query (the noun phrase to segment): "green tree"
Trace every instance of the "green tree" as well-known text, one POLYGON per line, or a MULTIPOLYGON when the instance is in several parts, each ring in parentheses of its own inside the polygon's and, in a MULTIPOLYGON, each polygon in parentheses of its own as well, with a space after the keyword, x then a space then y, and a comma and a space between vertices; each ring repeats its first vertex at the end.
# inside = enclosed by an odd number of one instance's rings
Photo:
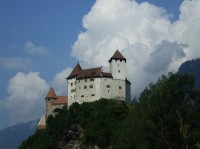
POLYGON ((126 149, 127 148, 150 148, 177 149, 175 148, 190 149, 197 148, 197 145, 200 139, 200 92, 193 89, 194 84, 194 80, 191 76, 174 74, 171 73, 167 76, 163 76, 159 78, 156 84, 150 84, 142 93, 137 104, 131 114, 127 117, 126 121, 119 126, 120 127, 119 131, 114 134, 119 138, 114 137, 113 142, 115 147, 127 145, 126 149), (125 132, 124 136, 120 137, 121 129, 125 132), (119 146, 119 139, 123 140, 119 146), (130 138, 123 138, 127 136, 133 136, 130 138))

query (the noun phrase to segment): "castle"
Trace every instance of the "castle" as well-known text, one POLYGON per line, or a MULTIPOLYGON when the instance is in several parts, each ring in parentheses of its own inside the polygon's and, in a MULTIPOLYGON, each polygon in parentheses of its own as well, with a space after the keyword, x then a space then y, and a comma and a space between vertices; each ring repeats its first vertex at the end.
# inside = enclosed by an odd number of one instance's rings
POLYGON ((46 101, 46 116, 42 116, 40 120, 39 127, 37 128, 43 128, 45 124, 44 118, 48 118, 49 115, 55 115, 59 110, 65 106, 70 106, 76 102, 80 104, 84 102, 90 102, 101 99, 101 98, 121 100, 125 100, 130 103, 131 99, 131 84, 125 76, 125 70, 126 58, 117 50, 114 54, 109 60, 110 72, 104 72, 102 66, 100 67, 86 69, 82 69, 79 63, 78 63, 67 78, 68 90, 68 96, 57 96, 52 86, 45 99, 46 101))

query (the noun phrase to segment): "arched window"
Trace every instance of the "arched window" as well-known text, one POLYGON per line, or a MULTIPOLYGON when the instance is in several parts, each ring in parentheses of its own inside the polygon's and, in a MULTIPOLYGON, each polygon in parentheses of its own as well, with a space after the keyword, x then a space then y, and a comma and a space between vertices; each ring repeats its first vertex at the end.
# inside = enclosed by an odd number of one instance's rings
POLYGON ((84 89, 87 89, 87 87, 88 86, 84 85, 84 89))
POLYGON ((60 110, 61 109, 58 108, 54 109, 53 113, 59 112, 60 110))
POLYGON ((90 95, 93 96, 95 96, 95 94, 90 95))
POLYGON ((85 96, 83 95, 81 95, 81 98, 85 96))
POLYGON ((93 85, 91 84, 90 83, 89 88, 93 88, 93 85))

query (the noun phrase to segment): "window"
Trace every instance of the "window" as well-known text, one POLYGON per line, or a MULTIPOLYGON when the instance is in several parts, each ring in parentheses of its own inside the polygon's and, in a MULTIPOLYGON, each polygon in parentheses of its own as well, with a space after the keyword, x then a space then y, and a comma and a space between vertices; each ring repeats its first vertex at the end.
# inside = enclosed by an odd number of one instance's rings
POLYGON ((74 98, 75 100, 75 96, 74 94, 74 98))
POLYGON ((79 91, 81 88, 82 87, 79 87, 79 91))
POLYGON ((87 82, 87 79, 85 79, 85 82, 87 82))
POLYGON ((119 61, 122 62, 122 60, 119 61))
POLYGON ((120 70, 118 70, 118 73, 120 73, 120 70))
POLYGON ((105 80, 106 82, 106 79, 105 80))
POLYGON ((71 92, 72 93, 76 91, 76 89, 72 89, 71 92))
POLYGON ((80 79, 79 82, 80 84, 80 79))
POLYGON ((119 64, 118 65, 119 67, 119 64))
POLYGON ((105 87, 109 88, 112 86, 108 85, 105 87))
POLYGON ((93 96, 95 96, 95 94, 90 95, 93 96))
POLYGON ((71 86, 73 86, 73 83, 71 83, 71 86))
POLYGON ((93 88, 93 85, 91 84, 90 83, 89 88, 93 88))
POLYGON ((84 97, 84 95, 81 95, 81 97, 84 97))
POLYGON ((108 91, 109 93, 109 90, 108 91))
POLYGON ((120 87, 119 85, 119 89, 122 89, 121 85, 120 87))
POLYGON ((58 108, 54 109, 53 113, 59 112, 60 110, 61 109, 58 108))
POLYGON ((94 81, 94 79, 90 79, 90 81, 94 81))
POLYGON ((84 89, 87 89, 87 87, 88 86, 84 85, 84 89))

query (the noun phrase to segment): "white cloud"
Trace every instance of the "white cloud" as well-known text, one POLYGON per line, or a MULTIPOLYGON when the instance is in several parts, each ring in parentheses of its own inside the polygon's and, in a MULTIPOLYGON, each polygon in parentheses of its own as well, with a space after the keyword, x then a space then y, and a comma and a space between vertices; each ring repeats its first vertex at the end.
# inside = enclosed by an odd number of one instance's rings
POLYGON ((83 19, 83 27, 87 30, 79 34, 78 39, 73 45, 71 55, 87 65, 94 65, 98 66, 101 65, 108 66, 107 62, 117 48, 117 46, 127 59, 127 71, 128 77, 133 84, 132 87, 133 95, 136 95, 143 90, 145 86, 154 81, 161 75, 170 71, 175 72, 182 62, 188 59, 200 57, 200 49, 199 51, 200 44, 199 40, 200 30, 200 1, 196 0, 189 1, 185 0, 180 7, 180 12, 181 12, 179 20, 172 23, 170 20, 168 15, 164 9, 157 7, 146 2, 139 4, 137 2, 128 0, 98 0, 87 15, 83 19))
POLYGON ((45 101, 44 97, 45 97, 49 88, 49 87, 45 80, 44 80, 40 77, 38 72, 30 72, 26 74, 21 72, 18 72, 14 77, 10 79, 9 84, 7 88, 8 96, 4 101, 5 109, 7 110, 9 117, 10 124, 14 124, 18 122, 26 122, 34 119, 38 119, 42 113, 45 109, 45 101))
POLYGON ((8 58, 4 57, 0 57, 0 64, 3 68, 8 69, 26 69, 30 66, 31 62, 30 60, 26 59, 24 59, 16 57, 10 58, 10 57, 8 58))
POLYGON ((52 86, 53 86, 55 90, 57 95, 65 95, 66 97, 67 93, 67 83, 66 79, 71 72, 72 70, 71 68, 67 68, 62 71, 58 73, 57 73, 52 82, 52 86))
POLYGON ((27 41, 24 46, 24 47, 27 52, 28 53, 32 55, 40 55, 45 56, 49 54, 50 52, 47 48, 40 46, 35 46, 31 41, 27 41))

